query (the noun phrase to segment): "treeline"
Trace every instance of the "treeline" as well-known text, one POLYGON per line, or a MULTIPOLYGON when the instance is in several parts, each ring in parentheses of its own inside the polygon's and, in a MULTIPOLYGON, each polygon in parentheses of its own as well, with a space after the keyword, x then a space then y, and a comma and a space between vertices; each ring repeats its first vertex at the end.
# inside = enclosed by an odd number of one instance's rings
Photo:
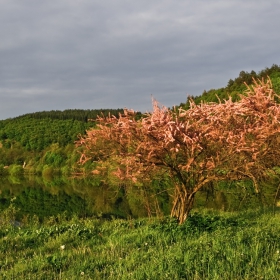
POLYGON ((247 90, 246 84, 248 85, 252 84, 254 79, 265 79, 269 76, 272 82, 274 91, 280 95, 280 65, 273 64, 270 68, 266 68, 257 73, 252 70, 251 72, 241 71, 238 77, 234 79, 230 79, 225 87, 217 89, 211 89, 207 91, 206 90, 199 96, 193 97, 195 96, 189 96, 187 102, 179 104, 181 107, 186 108, 189 106, 189 99, 192 99, 197 104, 201 103, 202 101, 207 102, 217 102, 227 100, 231 97, 233 101, 239 100, 239 95, 247 90))
POLYGON ((110 115, 109 114, 117 116, 120 112, 122 114, 124 110, 122 109, 96 109, 92 110, 74 109, 69 109, 62 111, 58 110, 44 111, 31 113, 20 116, 14 119, 20 119, 23 117, 27 117, 37 119, 46 119, 71 120, 75 120, 85 122, 96 120, 98 116, 102 115, 106 116, 110 115))

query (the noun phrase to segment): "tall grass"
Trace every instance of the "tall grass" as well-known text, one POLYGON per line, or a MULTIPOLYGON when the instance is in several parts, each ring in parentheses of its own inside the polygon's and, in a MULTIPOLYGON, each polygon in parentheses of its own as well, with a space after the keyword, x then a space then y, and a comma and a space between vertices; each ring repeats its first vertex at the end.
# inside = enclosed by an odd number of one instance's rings
POLYGON ((68 220, 62 216, 47 219, 43 224, 39 224, 38 220, 28 217, 19 224, 11 223, 15 210, 11 208, 2 213, 0 233, 0 279, 175 279, 280 279, 280 214, 254 212, 232 213, 194 212, 184 225, 178 225, 176 221, 170 218, 156 219, 114 220, 108 221, 72 218, 68 220))

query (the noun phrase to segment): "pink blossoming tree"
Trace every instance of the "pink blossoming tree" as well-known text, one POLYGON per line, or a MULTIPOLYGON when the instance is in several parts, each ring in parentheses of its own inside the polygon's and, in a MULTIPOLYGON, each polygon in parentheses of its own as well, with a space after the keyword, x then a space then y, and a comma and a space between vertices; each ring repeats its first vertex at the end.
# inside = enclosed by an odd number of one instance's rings
POLYGON ((93 173, 103 172, 107 161, 115 164, 110 169, 111 174, 122 180, 128 180, 135 183, 139 181, 152 180, 154 174, 168 173, 173 182, 171 195, 173 200, 171 216, 176 217, 180 224, 184 222, 193 206, 195 196, 197 192, 211 182, 222 180, 240 180, 249 179, 253 181, 257 193, 259 189, 258 183, 262 177, 266 175, 268 169, 276 165, 279 154, 280 136, 280 107, 276 102, 270 79, 267 82, 257 80, 238 101, 233 103, 231 99, 218 103, 204 103, 197 105, 191 102, 189 110, 180 109, 175 111, 160 106, 155 101, 153 111, 147 114, 140 120, 136 120, 134 111, 127 110, 117 118, 113 116, 98 118, 98 128, 90 129, 76 144, 83 147, 83 152, 80 159, 81 163, 91 160, 97 161, 100 165, 93 173))

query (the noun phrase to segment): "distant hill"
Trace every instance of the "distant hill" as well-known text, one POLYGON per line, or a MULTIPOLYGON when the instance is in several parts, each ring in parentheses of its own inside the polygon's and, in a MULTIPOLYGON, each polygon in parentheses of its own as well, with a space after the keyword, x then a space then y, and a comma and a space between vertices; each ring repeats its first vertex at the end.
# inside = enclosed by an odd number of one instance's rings
MULTIPOLYGON (((56 110, 31 113, 25 114, 17 117, 4 120, 0 120, 0 141, 5 146, 11 145, 10 142, 15 142, 19 143, 28 150, 35 150, 40 151, 52 144, 57 143, 61 146, 65 146, 68 144, 73 144, 76 139, 77 141, 77 135, 85 133, 86 129, 95 125, 96 118, 102 115, 104 116, 113 115, 117 116, 124 113, 124 109, 100 109, 96 110, 70 109, 62 111, 56 110)), ((139 112, 136 114, 141 118, 141 113, 139 112)))
MULTIPOLYGON (((280 95, 280 65, 273 64, 270 68, 266 68, 257 73, 254 71, 249 72, 241 71, 238 77, 234 79, 230 79, 225 87, 217 89, 211 89, 202 93, 202 95, 194 97, 195 96, 191 96, 187 99, 193 99, 196 104, 198 104, 202 101, 209 102, 219 102, 219 98, 222 101, 228 99, 230 95, 233 101, 238 100, 240 93, 243 93, 246 89, 245 83, 249 85, 253 84, 253 79, 260 79, 264 78, 265 80, 269 76, 272 82, 274 91, 280 95)), ((188 107, 188 101, 185 103, 181 103, 179 106, 186 108, 188 107)))
MULTIPOLYGON (((74 155, 74 144, 80 134, 83 135, 89 127, 94 127, 98 115, 106 115, 113 114, 117 116, 125 110, 121 109, 111 109, 89 110, 68 109, 63 111, 47 111, 25 114, 17 117, 4 120, 0 120, 0 165, 7 166, 14 164, 24 165, 24 161, 29 166, 36 166, 40 165, 41 171, 44 165, 49 164, 59 168, 66 165, 71 166, 77 161, 77 155, 74 155)), ((1 167, 0 174, 1 176, 1 167)))

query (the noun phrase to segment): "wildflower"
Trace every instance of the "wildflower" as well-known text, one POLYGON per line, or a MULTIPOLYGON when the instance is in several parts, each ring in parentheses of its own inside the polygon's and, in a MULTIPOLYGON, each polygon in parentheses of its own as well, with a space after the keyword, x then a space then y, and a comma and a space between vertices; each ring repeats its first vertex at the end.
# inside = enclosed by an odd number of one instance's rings
POLYGON ((66 249, 65 248, 65 245, 61 245, 60 248, 62 250, 66 249))
POLYGON ((85 275, 84 274, 83 270, 81 273, 81 276, 85 275))

